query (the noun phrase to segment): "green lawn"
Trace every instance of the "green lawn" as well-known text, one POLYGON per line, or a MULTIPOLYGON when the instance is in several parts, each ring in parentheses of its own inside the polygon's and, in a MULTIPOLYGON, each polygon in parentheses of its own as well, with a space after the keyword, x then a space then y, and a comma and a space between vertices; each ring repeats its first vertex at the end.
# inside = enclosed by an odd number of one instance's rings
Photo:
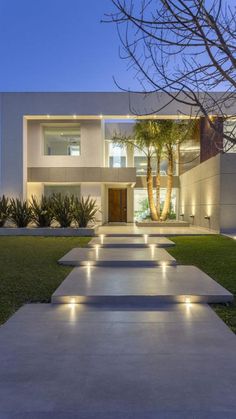
MULTIPOLYGON (((49 302, 52 294, 70 271, 70 267, 61 266, 57 264, 57 260, 72 248, 85 245, 91 239, 83 238, 59 237, 55 238, 33 237, 0 237, 0 324, 7 320, 19 307, 28 302, 49 302)), ((193 237, 173 237, 172 240, 176 243, 176 247, 167 250, 182 264, 195 265, 204 271, 229 290, 236 295, 236 241, 222 236, 197 236, 193 237)), ((213 307, 217 313, 232 329, 236 334, 236 304, 227 306, 225 305, 214 305, 213 307)))
POLYGON ((89 238, 63 237, 0 237, 0 324, 6 321, 8 317, 14 313, 19 307, 28 302, 49 302, 52 294, 72 268, 58 265, 57 260, 74 247, 83 246, 90 240, 89 238))
MULTIPOLYGON (((189 265, 195 265, 201 269, 234 294, 236 299, 236 241, 229 238, 217 235, 213 236, 175 237, 170 238, 177 244, 175 248, 168 249, 169 252, 176 258, 179 263, 189 265)), ((213 305, 213 307, 216 312, 230 327, 236 334, 236 303, 229 305, 213 305)))

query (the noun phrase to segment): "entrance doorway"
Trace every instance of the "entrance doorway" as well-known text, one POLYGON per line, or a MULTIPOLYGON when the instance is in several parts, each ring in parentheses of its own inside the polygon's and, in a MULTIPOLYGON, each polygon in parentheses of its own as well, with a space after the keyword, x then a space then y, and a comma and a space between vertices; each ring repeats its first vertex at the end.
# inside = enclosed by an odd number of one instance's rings
POLYGON ((117 189, 113 188, 115 189, 108 189, 108 221, 111 222, 127 222, 127 189, 117 189))

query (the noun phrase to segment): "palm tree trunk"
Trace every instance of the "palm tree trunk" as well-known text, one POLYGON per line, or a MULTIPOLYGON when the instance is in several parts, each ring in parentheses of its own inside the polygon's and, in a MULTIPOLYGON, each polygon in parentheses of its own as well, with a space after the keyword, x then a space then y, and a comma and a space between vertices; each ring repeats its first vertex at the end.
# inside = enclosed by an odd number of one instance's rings
POLYGON ((160 155, 158 151, 157 152, 157 161, 156 178, 156 209, 158 220, 160 217, 160 211, 161 213, 160 206, 160 188, 161 184, 160 167, 160 155))
POLYGON ((149 156, 147 156, 147 174, 146 178, 147 182, 147 189, 149 206, 150 210, 150 214, 151 218, 153 221, 157 221, 158 220, 157 213, 154 200, 153 193, 153 180, 152 176, 151 157, 149 156))
POLYGON ((164 206, 162 212, 161 218, 164 222, 165 221, 170 211, 171 199, 172 190, 173 186, 173 170, 174 166, 173 161, 173 151, 171 145, 168 150, 168 162, 167 181, 167 189, 166 193, 164 206))

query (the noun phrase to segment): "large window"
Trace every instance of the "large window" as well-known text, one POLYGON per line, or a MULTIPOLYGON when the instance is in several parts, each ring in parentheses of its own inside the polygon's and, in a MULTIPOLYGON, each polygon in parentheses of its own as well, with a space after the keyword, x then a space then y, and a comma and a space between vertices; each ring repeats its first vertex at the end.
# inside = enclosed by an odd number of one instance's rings
POLYGON ((44 136, 44 155, 59 156, 79 156, 81 151, 80 136, 80 129, 79 125, 75 126, 63 126, 57 125, 59 126, 47 126, 43 128, 44 136))
MULTIPOLYGON (((135 148, 134 151, 134 167, 136 168, 136 172, 137 176, 146 176, 147 168, 147 157, 145 153, 135 148)), ((156 170, 156 159, 153 157, 151 162, 153 175, 155 174, 156 170)))
MULTIPOLYGON (((149 219, 150 217, 150 212, 148 202, 147 190, 145 189, 141 189, 135 188, 134 191, 134 206, 135 220, 142 220, 149 219)), ((173 189, 172 192, 171 205, 169 217, 173 219, 177 218, 176 217, 177 206, 176 193, 176 189, 173 189)), ((165 188, 161 188, 160 198, 161 208, 162 209, 164 205, 166 190, 165 188)), ((155 189, 154 191, 154 200, 155 198, 155 189)))
MULTIPOLYGON (((236 119, 234 118, 235 119, 230 119, 226 121, 224 121, 224 133, 226 134, 235 141, 236 139, 236 119)), ((231 153, 236 153, 236 145, 231 142, 231 141, 224 138, 224 152, 231 153)))
POLYGON ((76 185, 68 184, 69 185, 63 184, 45 184, 44 187, 44 195, 47 196, 47 197, 57 193, 61 193, 63 196, 67 195, 71 196, 73 195, 79 197, 80 197, 80 185, 76 185))
POLYGON ((118 168, 126 167, 126 152, 125 148, 117 145, 111 142, 110 141, 108 146, 109 148, 109 167, 118 168))

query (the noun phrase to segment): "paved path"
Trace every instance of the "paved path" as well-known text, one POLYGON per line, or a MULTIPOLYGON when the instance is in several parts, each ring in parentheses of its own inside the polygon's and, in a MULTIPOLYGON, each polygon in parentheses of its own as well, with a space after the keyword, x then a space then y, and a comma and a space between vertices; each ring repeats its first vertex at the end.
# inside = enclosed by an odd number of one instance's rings
POLYGON ((24 307, 1 328, 0 339, 0 419, 162 419, 235 419, 236 415, 236 339, 233 334, 208 306, 197 304, 190 305, 178 304, 160 306, 152 310, 138 309, 134 310, 114 308, 97 308, 80 305, 66 305, 32 304, 24 307))
POLYGON ((150 245, 152 247, 144 248, 74 248, 59 260, 59 263, 66 265, 77 266, 90 265, 111 266, 115 267, 124 266, 138 266, 142 267, 147 266, 154 266, 162 264, 164 262, 170 264, 175 264, 176 262, 174 258, 164 249, 150 245))
POLYGON ((232 295, 205 274, 193 267, 168 266, 173 260, 167 252, 152 243, 151 248, 99 248, 100 256, 96 256, 96 248, 74 249, 60 261, 71 264, 90 262, 87 267, 83 266, 74 269, 54 295, 52 300, 63 296, 74 302, 79 296, 91 304, 32 304, 24 306, 0 329, 0 419, 201 419, 236 419, 236 337, 206 304, 174 303, 175 298, 190 296, 193 302, 200 296, 206 300, 215 296, 221 301, 232 300, 232 295), (161 266, 120 268, 114 261, 119 263, 140 261, 141 255, 147 263, 155 261, 161 266), (173 304, 161 304, 157 297, 167 296, 172 298, 173 304), (124 305, 120 299, 114 303, 114 297, 135 297, 124 305), (90 296, 98 298, 113 297, 99 304, 90 296), (143 304, 153 296, 156 298, 154 306, 143 304), (105 263, 110 259, 112 267, 91 266, 105 263))
POLYGON ((233 300, 233 295, 202 271, 192 266, 167 266, 165 265, 160 267, 130 268, 119 267, 119 269, 108 267, 93 266, 76 268, 72 271, 54 293, 52 297, 52 303, 69 303, 73 301, 77 303, 116 304, 123 304, 152 306, 157 303, 183 303, 189 300, 192 302, 210 303, 229 302, 233 300))
POLYGON ((187 236, 198 235, 202 235, 217 234, 211 230, 193 226, 187 227, 138 227, 134 224, 129 224, 127 225, 107 225, 99 227, 98 234, 125 236, 126 235, 138 235, 142 236, 144 234, 164 236, 183 235, 187 236))

